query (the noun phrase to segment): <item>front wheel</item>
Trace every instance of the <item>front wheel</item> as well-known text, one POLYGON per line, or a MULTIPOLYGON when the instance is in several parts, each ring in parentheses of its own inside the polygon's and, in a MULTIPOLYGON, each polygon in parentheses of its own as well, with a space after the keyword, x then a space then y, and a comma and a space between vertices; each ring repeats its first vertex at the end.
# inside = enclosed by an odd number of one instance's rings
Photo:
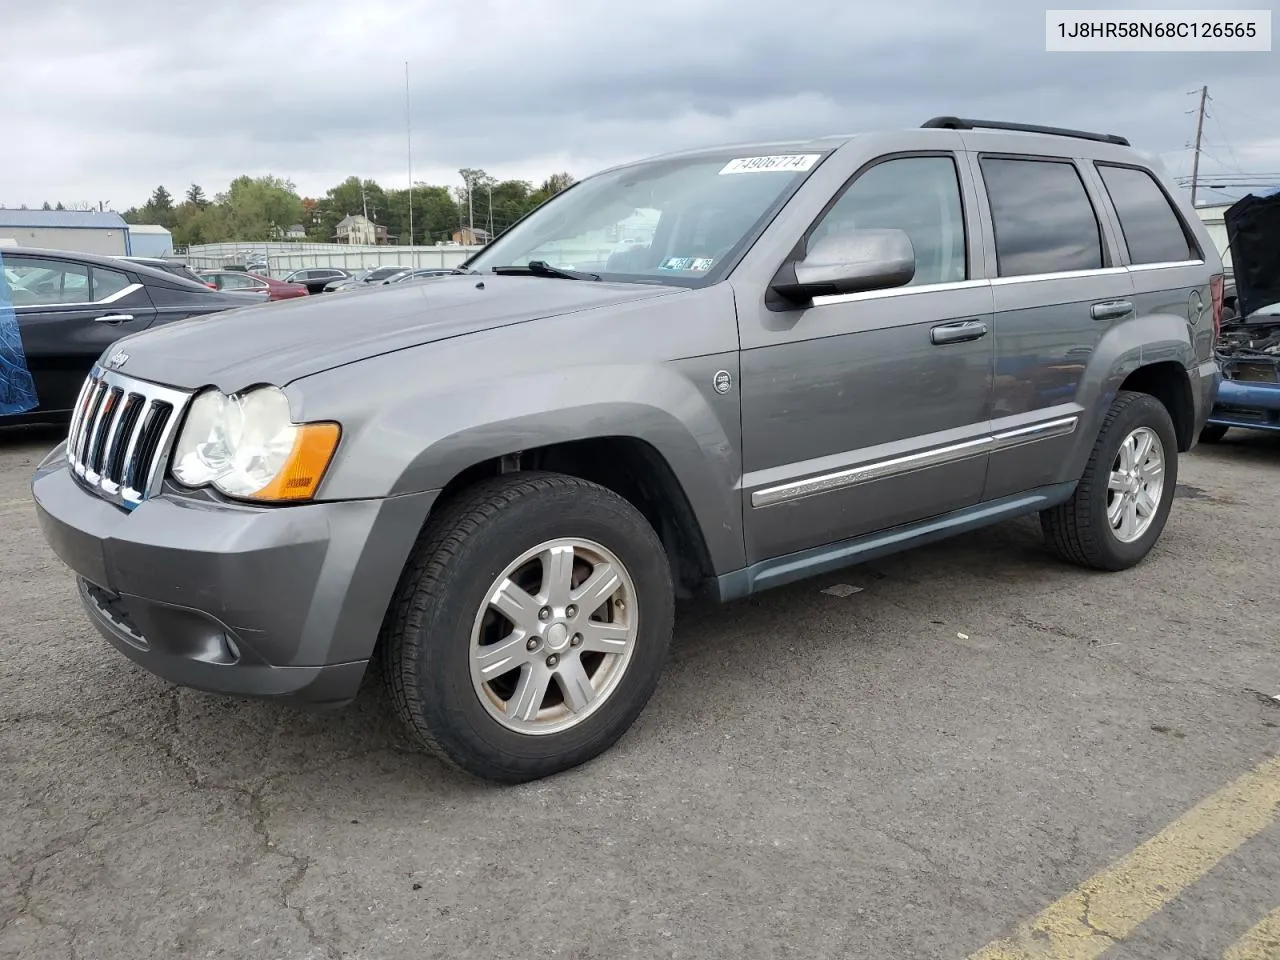
POLYGON ((628 501, 605 488, 568 476, 533 472, 488 480, 453 499, 429 525, 405 573, 383 640, 384 669, 397 710, 410 731, 441 758, 476 776, 509 784, 536 779, 582 764, 612 746, 637 718, 653 692, 666 659, 674 621, 674 598, 669 561, 653 528, 628 501))
POLYGON ((1117 396, 1106 416, 1087 465, 1071 499, 1040 514, 1042 528, 1049 546, 1066 560, 1095 569, 1115 571, 1134 566, 1145 558, 1161 535, 1170 511, 1178 474, 1177 441, 1171 417, 1161 401, 1145 393, 1123 391, 1117 396))

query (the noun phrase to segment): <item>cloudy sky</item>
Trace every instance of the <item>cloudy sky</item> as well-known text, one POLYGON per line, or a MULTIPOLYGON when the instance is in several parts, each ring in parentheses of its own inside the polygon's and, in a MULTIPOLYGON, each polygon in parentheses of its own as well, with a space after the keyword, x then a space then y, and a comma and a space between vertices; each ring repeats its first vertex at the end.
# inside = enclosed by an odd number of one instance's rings
MULTIPOLYGON (((1211 99, 1205 130, 1205 172, 1280 173, 1280 53, 1046 54, 1044 5, 1018 0, 902 0, 884 5, 828 0, 699 0, 638 4, 607 0, 200 0, 42 0, 32 15, 4 19, 0 75, 5 81, 5 148, 0 150, 0 204, 105 201, 118 211, 142 202, 158 182, 179 194, 194 181, 212 195, 241 173, 287 176, 304 195, 318 195, 352 173, 398 187, 408 182, 405 62, 409 63, 414 178, 453 186, 463 165, 536 181, 560 169, 580 177, 617 160, 700 144, 918 124, 934 114, 955 114, 1093 128, 1124 134, 1144 150, 1160 152, 1175 175, 1189 173, 1196 100, 1188 93, 1208 83, 1211 99)), ((1254 2, 1178 4, 1195 8, 1270 7, 1254 2)))

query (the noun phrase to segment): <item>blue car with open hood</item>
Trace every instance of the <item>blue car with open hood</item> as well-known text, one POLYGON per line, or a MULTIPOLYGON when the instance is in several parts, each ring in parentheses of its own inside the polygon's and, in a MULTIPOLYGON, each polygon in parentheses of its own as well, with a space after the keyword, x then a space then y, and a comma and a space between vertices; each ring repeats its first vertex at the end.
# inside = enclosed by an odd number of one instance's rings
POLYGON ((1280 187, 1266 195, 1247 195, 1227 209, 1224 216, 1234 267, 1236 301, 1226 303, 1217 347, 1222 377, 1207 424, 1200 433, 1202 442, 1218 442, 1233 428, 1280 432, 1280 187))

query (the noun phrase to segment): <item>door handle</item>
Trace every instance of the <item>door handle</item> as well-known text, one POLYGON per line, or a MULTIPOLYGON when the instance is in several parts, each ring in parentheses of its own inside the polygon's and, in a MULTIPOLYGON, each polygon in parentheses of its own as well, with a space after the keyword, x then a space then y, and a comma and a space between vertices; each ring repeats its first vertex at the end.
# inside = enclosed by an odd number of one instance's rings
POLYGON ((931 328, 930 333, 931 342, 936 345, 948 344, 976 340, 986 335, 987 331, 987 324, 980 320, 966 320, 942 325, 931 328))
POLYGON ((134 315, 122 314, 110 314, 95 318, 95 322, 113 324, 134 320, 134 315))
POLYGON ((1120 318, 1133 312, 1133 305, 1130 301, 1119 300, 1093 304, 1090 310, 1092 318, 1096 320, 1107 320, 1120 318))

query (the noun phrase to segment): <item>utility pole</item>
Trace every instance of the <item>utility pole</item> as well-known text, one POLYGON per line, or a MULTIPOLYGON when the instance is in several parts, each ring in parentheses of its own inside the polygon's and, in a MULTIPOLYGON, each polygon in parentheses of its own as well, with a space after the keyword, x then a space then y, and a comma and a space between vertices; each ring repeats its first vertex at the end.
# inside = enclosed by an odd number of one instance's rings
POLYGON ((1193 159, 1193 166, 1191 182, 1191 205, 1195 206, 1198 183, 1198 171, 1200 158, 1203 126, 1207 96, 1207 85, 1201 87, 1193 159))
POLYGON ((492 200, 492 183, 488 183, 488 239, 492 240, 494 233, 494 226, 492 200))
POLYGON ((473 188, 473 178, 469 175, 467 180, 468 218, 469 241, 473 245, 475 240, 474 233, 474 212, 472 200, 473 188))
POLYGON ((409 228, 408 242, 411 247, 414 243, 413 196, 414 185, 413 179, 410 96, 409 75, 409 64, 406 60, 405 65, 406 118, 406 128, 409 184, 408 201, 408 212, 409 228))

